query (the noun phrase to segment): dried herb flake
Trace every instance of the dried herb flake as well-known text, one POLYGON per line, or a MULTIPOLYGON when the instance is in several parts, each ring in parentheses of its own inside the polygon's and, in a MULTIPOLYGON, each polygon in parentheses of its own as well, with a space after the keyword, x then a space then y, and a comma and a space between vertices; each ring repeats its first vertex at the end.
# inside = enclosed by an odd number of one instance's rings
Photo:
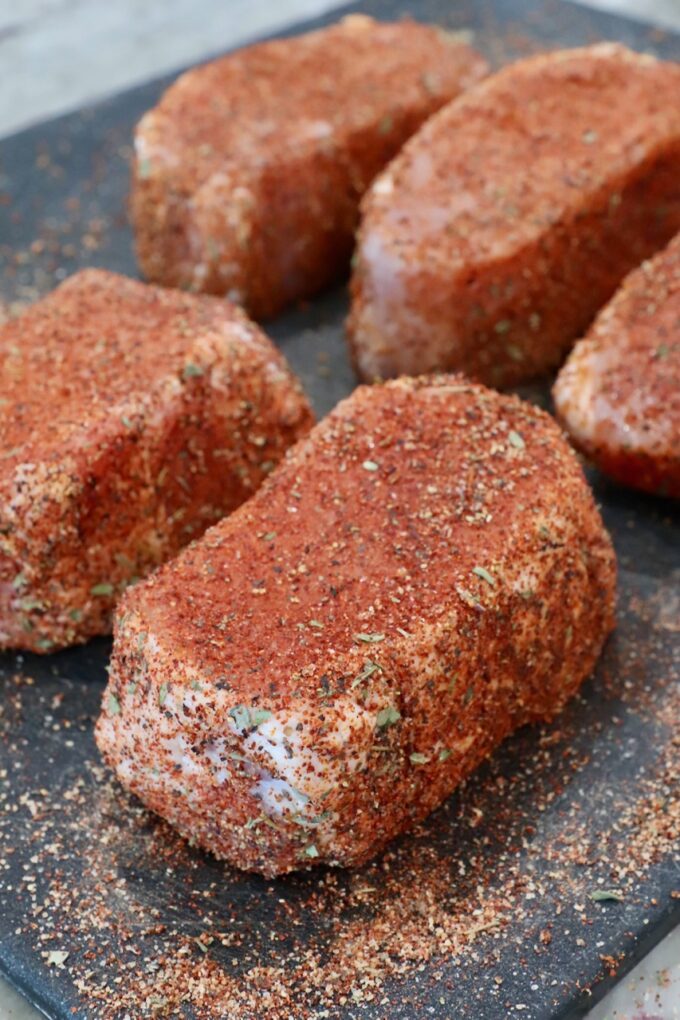
POLYGON ((625 899, 623 895, 620 891, 613 889, 598 889, 590 893, 590 898, 596 902, 604 902, 608 901, 617 902, 621 902, 625 899))
POLYGON ((194 377, 201 377, 204 373, 204 369, 199 365, 192 363, 187 363, 184 367, 182 375, 185 380, 194 377))
POLYGON ((394 706, 390 705, 381 710, 376 717, 376 726, 379 728, 386 728, 397 723, 401 718, 399 711, 394 706))
POLYGON ((492 575, 483 567, 479 566, 475 566, 472 570, 472 574, 473 573, 487 582, 490 586, 494 587, 496 582, 492 575))

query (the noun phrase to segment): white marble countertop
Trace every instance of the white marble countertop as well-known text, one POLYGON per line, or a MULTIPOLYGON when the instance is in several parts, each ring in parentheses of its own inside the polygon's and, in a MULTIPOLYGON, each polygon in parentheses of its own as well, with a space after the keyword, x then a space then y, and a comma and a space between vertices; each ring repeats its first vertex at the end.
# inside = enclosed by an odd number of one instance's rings
MULTIPOLYGON (((0 0, 0 62, 4 84, 0 94, 0 137, 200 59, 219 49, 237 45, 254 37, 339 6, 337 0, 119 0, 0 0)), ((590 1012, 588 1020, 680 1020, 680 928, 665 939, 607 998, 590 1012)), ((596 0, 592 5, 680 30, 680 0, 596 0)), ((0 979, 0 1020, 33 1020, 41 1015, 0 979)))

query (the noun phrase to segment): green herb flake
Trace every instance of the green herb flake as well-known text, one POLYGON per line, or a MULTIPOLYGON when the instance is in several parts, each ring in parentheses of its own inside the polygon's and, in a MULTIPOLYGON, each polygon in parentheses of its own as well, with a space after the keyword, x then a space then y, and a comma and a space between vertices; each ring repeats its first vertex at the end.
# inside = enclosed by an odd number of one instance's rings
POLYGON ((401 718, 399 711, 394 706, 390 705, 382 709, 378 714, 376 718, 376 726, 381 729, 386 728, 397 723, 401 718))
POLYGON ((186 380, 190 378, 203 376, 205 370, 199 365, 192 363, 187 363, 184 367, 182 377, 186 380))
POLYGON ((108 706, 110 714, 115 715, 119 715, 121 711, 120 706, 119 700, 115 695, 111 693, 108 699, 108 706))
POLYGON ((126 691, 128 695, 133 696, 136 690, 137 683, 133 681, 127 684, 126 691))
POLYGON ((512 446, 519 450, 523 450, 525 447, 525 443, 522 437, 517 431, 511 430, 508 435, 508 440, 512 446))
POLYGON ((582 139, 584 143, 590 145, 595 144, 598 140, 598 133, 593 130, 586 130, 582 135, 582 139))
POLYGON ((237 729, 242 730, 249 729, 251 725, 251 720, 250 711, 247 706, 240 704, 229 710, 228 714, 231 716, 237 729))
POLYGON ((268 542, 273 541, 276 537, 276 532, 268 532, 262 535, 263 541, 268 542))
POLYGON ((445 761, 451 756, 452 752, 449 748, 444 748, 439 752, 438 759, 441 763, 445 761))
POLYGON ((461 599, 470 607, 480 609, 480 603, 471 592, 461 586, 457 586, 456 590, 461 599))
POLYGON ((418 752, 414 752, 409 755, 409 759, 412 764, 418 765, 425 764, 429 762, 429 758, 425 754, 418 752))
POLYGON ((192 690, 197 691, 201 690, 201 686, 199 682, 195 679, 193 679, 190 685, 192 690))
POLYGON ((362 464, 363 469, 370 472, 377 472, 379 469, 379 465, 375 461, 369 460, 365 460, 362 464))
POLYGON ((496 333, 501 335, 507 333, 511 328, 512 324, 510 320, 504 319, 506 320, 501 320, 495 323, 494 330, 496 333))
POLYGON ((163 707, 166 702, 168 695, 168 684, 164 682, 159 689, 158 700, 160 706, 163 707))
POLYGON ((250 711, 250 719, 252 727, 257 727, 271 718, 273 714, 270 710, 255 708, 250 711))
POLYGON ((123 415, 120 420, 124 427, 128 429, 133 429, 133 423, 129 417, 123 415))
POLYGON ((137 166, 137 172, 139 179, 144 180, 149 178, 152 172, 152 165, 150 159, 139 159, 137 166))
POLYGON ((324 624, 320 621, 315 619, 309 620, 309 626, 315 629, 320 630, 324 628, 324 624))
POLYGON ((310 844, 304 848, 303 853, 306 857, 313 858, 319 858, 319 852, 314 844, 310 844))
POLYGON ((590 893, 590 898, 596 902, 605 902, 609 901, 614 902, 623 902, 624 898, 623 894, 619 891, 614 889, 598 889, 590 893))
POLYGON ((271 718, 273 713, 266 709, 254 708, 250 709, 247 705, 240 704, 232 708, 228 713, 234 721, 236 728, 240 730, 249 730, 257 727, 271 718))
POLYGON ((670 352, 670 348, 668 344, 663 343, 656 349, 654 357, 659 360, 667 358, 670 352))
POLYGON ((486 581, 490 586, 494 587, 496 582, 493 576, 484 567, 476 566, 472 569, 472 573, 486 581))
POLYGON ((91 587, 90 592, 93 596, 102 597, 107 597, 114 594, 114 585, 108 582, 102 582, 91 587))
POLYGON ((365 643, 369 644, 378 643, 384 640, 386 634, 382 633, 359 633, 353 635, 354 641, 358 643, 365 643))
POLYGON ((75 622, 79 622, 82 618, 82 611, 76 608, 69 610, 69 616, 71 620, 75 622))
POLYGON ((378 128, 380 134, 388 134, 392 130, 394 123, 393 118, 389 115, 385 115, 379 123, 378 128))
POLYGON ((18 590, 26 584, 26 577, 24 573, 20 571, 14 578, 12 582, 12 587, 14 590, 18 590))
POLYGON ((364 666, 360 672, 354 679, 351 685, 351 689, 353 689, 376 672, 381 670, 381 667, 376 663, 369 660, 364 665, 364 666))

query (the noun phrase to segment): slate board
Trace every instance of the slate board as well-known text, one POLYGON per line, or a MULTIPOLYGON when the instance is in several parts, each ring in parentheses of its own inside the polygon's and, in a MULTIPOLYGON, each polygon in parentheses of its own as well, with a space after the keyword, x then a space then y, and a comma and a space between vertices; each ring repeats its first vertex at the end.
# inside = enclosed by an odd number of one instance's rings
MULTIPOLYGON (((621 566, 619 624, 593 680, 552 727, 526 729, 515 736, 428 821, 358 873, 327 871, 268 882, 236 872, 187 846, 115 785, 99 764, 91 732, 104 682, 109 643, 103 639, 51 657, 0 656, 0 970, 51 1018, 236 1017, 498 1018, 515 1015, 530 1019, 580 1016, 674 925, 680 915, 680 883, 672 846, 678 762, 671 735, 678 718, 677 633, 680 610, 680 539, 671 504, 620 490, 590 472, 621 566), (216 987, 222 975, 230 997, 211 1007, 201 1000, 201 977, 216 987), (173 976, 189 975, 185 1003, 169 993, 173 976), (623 901, 594 902, 591 892, 616 887, 623 901)), ((136 273, 125 209, 131 127, 171 80, 170 76, 0 142, 0 297, 9 303, 31 300, 83 264, 136 273)), ((456 29, 467 28, 495 66, 534 50, 610 38, 671 58, 680 59, 680 40, 659 30, 564 3, 375 0, 352 7, 387 19, 406 13, 456 29)), ((270 331, 300 374, 321 415, 355 385, 341 339, 346 296, 341 288, 271 324, 270 331)), ((545 404, 548 388, 527 393, 545 404)))

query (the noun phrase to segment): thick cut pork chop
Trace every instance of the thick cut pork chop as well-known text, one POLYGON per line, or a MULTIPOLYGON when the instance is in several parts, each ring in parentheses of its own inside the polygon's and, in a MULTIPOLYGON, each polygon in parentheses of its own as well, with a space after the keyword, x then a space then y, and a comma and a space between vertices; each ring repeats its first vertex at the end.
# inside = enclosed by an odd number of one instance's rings
POLYGON ((630 273, 612 300, 598 316, 586 337, 577 344, 559 375, 553 391, 557 413, 575 443, 604 472, 624 484, 680 499, 680 234, 663 251, 630 273))
POLYGON ((613 620, 615 568, 612 548, 574 453, 551 418, 534 407, 451 376, 359 388, 301 441, 251 500, 145 582, 125 594, 117 620, 110 677, 97 730, 98 746, 125 786, 192 840, 238 866, 272 875, 316 863, 359 864, 431 811, 517 726, 556 714, 592 669, 613 620))
POLYGON ((45 652, 109 630, 113 602, 127 584, 149 571, 247 498, 258 486, 289 445, 311 426, 311 410, 280 354, 240 310, 221 300, 162 290, 104 271, 88 270, 76 274, 19 318, 0 328, 0 644, 45 652))
POLYGON ((149 279, 168 285, 227 295, 258 317, 272 316, 289 302, 312 294, 347 271, 361 196, 373 178, 431 113, 482 77, 488 68, 482 58, 456 37, 406 19, 396 24, 380 24, 363 15, 352 15, 333 26, 307 34, 248 47, 182 75, 136 128, 132 210, 140 265, 149 279))
POLYGON ((665 244, 680 228, 680 68, 609 43, 539 56, 514 64, 469 91, 430 119, 374 183, 364 199, 348 332, 358 372, 365 379, 454 368, 495 386, 511 385, 555 368, 629 270, 665 244))

